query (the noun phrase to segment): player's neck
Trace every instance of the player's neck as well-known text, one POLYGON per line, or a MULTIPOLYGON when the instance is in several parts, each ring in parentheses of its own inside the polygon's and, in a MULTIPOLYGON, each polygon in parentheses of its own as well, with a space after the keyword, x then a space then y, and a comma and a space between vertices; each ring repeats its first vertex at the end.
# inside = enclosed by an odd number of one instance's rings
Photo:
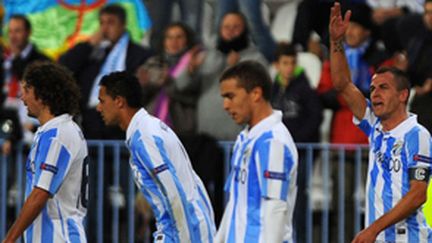
POLYGON ((252 114, 251 121, 250 119, 249 125, 248 123, 250 129, 261 121, 269 116, 273 113, 273 110, 269 102, 263 102, 259 104, 258 103, 254 110, 252 114))
POLYGON ((37 119, 39 122, 41 126, 48 122, 50 120, 54 118, 55 116, 50 112, 48 107, 47 107, 42 110, 37 118, 37 119))
POLYGON ((405 111, 401 112, 399 112, 393 116, 388 118, 389 119, 381 119, 381 123, 384 131, 389 131, 395 128, 404 121, 408 118, 408 113, 405 111))
POLYGON ((139 108, 126 108, 128 109, 124 109, 121 116, 121 120, 119 126, 122 129, 120 130, 126 131, 133 117, 139 110, 139 108))

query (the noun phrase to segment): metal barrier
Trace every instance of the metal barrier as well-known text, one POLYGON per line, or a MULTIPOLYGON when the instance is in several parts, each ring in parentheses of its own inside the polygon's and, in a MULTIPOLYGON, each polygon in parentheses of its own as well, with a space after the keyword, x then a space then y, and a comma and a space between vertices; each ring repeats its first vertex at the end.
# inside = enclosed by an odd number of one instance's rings
MULTIPOLYGON (((300 156, 299 163, 306 163, 306 173, 307 183, 306 187, 308 202, 304 216, 306 220, 306 229, 298 229, 306 234, 305 242, 345 242, 352 239, 346 239, 344 227, 348 222, 345 216, 345 189, 346 181, 353 180, 354 184, 354 213, 353 224, 353 232, 358 232, 362 226, 362 191, 364 187, 364 180, 362 172, 366 165, 367 159, 361 154, 367 154, 368 147, 364 145, 305 144, 297 144, 300 156), (354 163, 354 178, 346 178, 345 168, 348 163, 354 163), (336 234, 331 234, 332 221, 336 221, 336 234), (332 194, 331 185, 337 186, 337 195, 332 194), (332 182, 331 171, 336 169, 337 175, 333 176, 333 184, 332 182), (337 210, 331 210, 331 205, 336 205, 337 210), (313 223, 317 216, 320 223, 313 223), (347 162, 347 154, 353 161, 347 162)), ((88 141, 90 162, 89 167, 89 205, 86 225, 89 242, 127 242, 134 243, 136 235, 136 217, 135 206, 136 190, 128 161, 129 156, 123 141, 94 141, 88 141)), ((0 166, 0 239, 3 239, 8 228, 18 214, 23 204, 25 163, 25 147, 20 143, 13 156, 1 155, 0 166)), ((221 142, 219 143, 225 154, 225 167, 224 171, 225 179, 229 171, 229 163, 233 142, 221 142)), ((144 235, 142 242, 151 242, 151 235, 144 235)))

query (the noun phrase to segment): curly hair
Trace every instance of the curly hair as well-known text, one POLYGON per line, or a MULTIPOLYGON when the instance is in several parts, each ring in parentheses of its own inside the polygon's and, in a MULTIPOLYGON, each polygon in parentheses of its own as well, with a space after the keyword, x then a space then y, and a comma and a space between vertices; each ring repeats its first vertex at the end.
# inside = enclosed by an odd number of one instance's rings
POLYGON ((39 62, 36 61, 28 66, 25 71, 22 82, 29 86, 34 88, 35 97, 43 102, 43 104, 48 106, 52 114, 56 116, 66 113, 71 115, 75 115, 79 113, 79 108, 80 90, 72 74, 68 69, 61 65, 45 61, 39 62))

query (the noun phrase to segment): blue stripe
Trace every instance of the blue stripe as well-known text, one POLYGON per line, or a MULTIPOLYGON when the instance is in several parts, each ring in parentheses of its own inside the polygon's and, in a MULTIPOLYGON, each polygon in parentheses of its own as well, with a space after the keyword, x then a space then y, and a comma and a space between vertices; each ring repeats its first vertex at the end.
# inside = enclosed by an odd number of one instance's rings
POLYGON ((57 209, 61 224, 62 235, 65 239, 66 236, 65 233, 64 224, 63 217, 61 211, 60 206, 58 201, 56 201, 56 203, 57 209))
POLYGON ((71 243, 80 243, 80 234, 78 228, 76 224, 72 219, 68 219, 67 222, 69 237, 68 237, 71 243))
MULTIPOLYGON (((418 154, 419 150, 419 129, 413 128, 405 135, 404 139, 406 144, 408 148, 408 154, 406 154, 405 148, 401 156, 403 155, 402 160, 404 167, 402 194, 404 197, 410 188, 409 175, 408 169, 412 167, 415 167, 417 163, 413 159, 414 155, 418 154)), ((408 225, 408 242, 419 242, 419 224, 417 220, 418 210, 412 214, 405 220, 408 225)))
MULTIPOLYGON (((382 172, 382 177, 384 181, 384 187, 382 193, 382 198, 384 209, 384 213, 389 212, 393 207, 393 194, 391 186, 392 184, 392 179, 391 177, 392 171, 390 167, 392 162, 391 160, 392 156, 391 151, 395 141, 394 137, 389 137, 386 146, 386 151, 384 155, 384 160, 381 165, 383 173, 382 172)), ((396 233, 395 225, 391 225, 385 229, 385 240, 389 242, 394 242, 396 239, 395 231, 396 233)))
POLYGON ((408 168, 412 168, 417 166, 417 161, 414 161, 413 159, 414 155, 419 154, 419 129, 413 128, 406 134, 405 138, 404 138, 408 148, 408 155, 409 157, 407 159, 408 164, 408 168))
POLYGON ((373 149, 372 147, 374 155, 374 160, 373 167, 369 174, 370 178, 370 183, 368 186, 368 208, 367 206, 368 212, 368 225, 371 225, 375 220, 375 190, 377 182, 377 179, 379 171, 378 166, 378 162, 376 156, 377 152, 379 152, 381 147, 383 138, 383 134, 379 134, 375 139, 372 135, 373 149))
MULTIPOLYGON (((229 229, 228 238, 227 243, 234 243, 237 241, 235 240, 236 234, 235 236, 236 230, 236 218, 235 216, 238 200, 239 181, 237 179, 239 175, 238 170, 233 172, 232 185, 231 184, 232 187, 233 185, 234 195, 232 199, 231 196, 229 200, 233 200, 233 208, 231 214, 231 219, 229 229)), ((237 153, 233 155, 234 158, 238 158, 238 160, 234 162, 235 167, 231 168, 235 170, 238 164, 239 166, 243 158, 244 152, 246 149, 250 141, 244 141, 244 144, 242 144, 241 151, 237 151, 241 153, 239 157, 237 153)))
POLYGON ((359 128, 369 137, 372 131, 373 131, 372 128, 371 124, 367 121, 369 120, 362 120, 358 125, 359 128))
POLYGON ((54 235, 53 223, 47 212, 47 207, 45 207, 42 212, 42 224, 41 222, 42 228, 42 237, 41 242, 48 243, 54 242, 53 241, 53 233, 54 235))
POLYGON ((261 193, 262 194, 257 197, 259 198, 262 196, 267 196, 268 194, 268 182, 266 178, 264 178, 264 171, 269 170, 270 150, 271 141, 269 140, 273 138, 273 135, 271 131, 269 131, 264 133, 255 141, 254 148, 252 152, 251 161, 254 161, 253 155, 257 152, 255 151, 258 150, 258 155, 260 160, 261 170, 260 175, 262 178, 261 193))
POLYGON ((58 169, 57 173, 53 175, 49 189, 49 191, 52 195, 56 193, 64 180, 65 174, 66 176, 66 171, 68 167, 71 158, 70 154, 64 146, 62 145, 56 164, 56 165, 58 169))
MULTIPOLYGON (((248 182, 247 189, 248 187, 247 196, 247 214, 246 231, 244 239, 244 243, 258 243, 260 239, 260 230, 261 224, 260 220, 261 206, 261 196, 262 194, 260 188, 256 185, 259 185, 259 177, 256 163, 254 155, 256 151, 253 151, 250 157, 249 168, 248 182)), ((268 149, 264 149, 264 151, 268 151, 269 143, 262 143, 258 141, 254 145, 264 146, 268 149)), ((268 156, 267 159, 259 162, 269 163, 267 162, 263 162, 268 160, 268 156)), ((254 146, 255 148, 261 150, 261 148, 257 148, 254 146)))
MULTIPOLYGON (((199 221, 196 215, 194 205, 188 202, 186 193, 183 187, 175 173, 174 169, 169 171, 172 178, 175 183, 177 190, 180 195, 180 200, 181 198, 183 209, 184 207, 184 212, 188 225, 190 237, 191 242, 201 243, 201 233, 199 229, 199 221)), ((160 137, 154 136, 154 140, 159 150, 161 156, 165 164, 169 165, 170 168, 173 168, 173 164, 168 157, 168 153, 165 149, 163 141, 160 137)))
POLYGON ((286 201, 288 200, 288 191, 291 179, 290 177, 290 173, 294 164, 293 158, 291 152, 288 147, 284 146, 284 173, 286 173, 286 175, 287 181, 282 182, 282 185, 280 199, 286 201))
POLYGON ((45 162, 51 145, 52 139, 52 138, 56 136, 57 132, 56 128, 47 131, 41 134, 39 139, 37 142, 36 152, 34 160, 35 171, 35 178, 34 185, 37 185, 39 181, 41 172, 42 172, 40 168, 41 164, 45 162))
POLYGON ((34 223, 32 223, 27 229, 25 232, 25 243, 32 243, 32 241, 34 223))
POLYGON ((209 216, 208 209, 204 205, 201 200, 199 200, 197 201, 199 208, 200 208, 202 213, 204 216, 207 228, 208 233, 207 236, 207 242, 212 243, 213 241, 213 234, 212 219, 209 218, 210 214, 209 216))
MULTIPOLYGON (((132 155, 134 158, 135 163, 140 169, 143 181, 142 182, 145 186, 141 190, 148 201, 153 207, 154 214, 157 222, 158 223, 170 228, 173 223, 173 213, 170 205, 165 197, 166 193, 163 192, 163 188, 161 188, 153 178, 149 171, 154 167, 149 155, 144 145, 143 141, 141 141, 141 135, 138 130, 133 134, 130 147, 132 155), (152 198, 149 193, 144 193, 145 189, 150 192, 157 197, 160 201, 165 211, 161 212, 157 209, 156 204, 152 200, 152 198), (141 157, 141 160, 137 159, 141 157)), ((178 235, 172 236, 173 237, 177 237, 178 241, 178 235)))

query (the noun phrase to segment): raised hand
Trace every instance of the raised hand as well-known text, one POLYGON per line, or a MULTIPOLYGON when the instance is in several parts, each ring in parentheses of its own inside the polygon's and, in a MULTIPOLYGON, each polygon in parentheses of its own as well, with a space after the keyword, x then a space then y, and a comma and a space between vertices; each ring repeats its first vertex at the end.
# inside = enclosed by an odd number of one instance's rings
POLYGON ((339 2, 335 2, 333 7, 331 8, 330 21, 329 27, 330 39, 332 41, 337 41, 342 40, 348 27, 349 22, 351 15, 351 11, 349 10, 346 12, 344 17, 342 19, 341 11, 341 7, 339 2))

